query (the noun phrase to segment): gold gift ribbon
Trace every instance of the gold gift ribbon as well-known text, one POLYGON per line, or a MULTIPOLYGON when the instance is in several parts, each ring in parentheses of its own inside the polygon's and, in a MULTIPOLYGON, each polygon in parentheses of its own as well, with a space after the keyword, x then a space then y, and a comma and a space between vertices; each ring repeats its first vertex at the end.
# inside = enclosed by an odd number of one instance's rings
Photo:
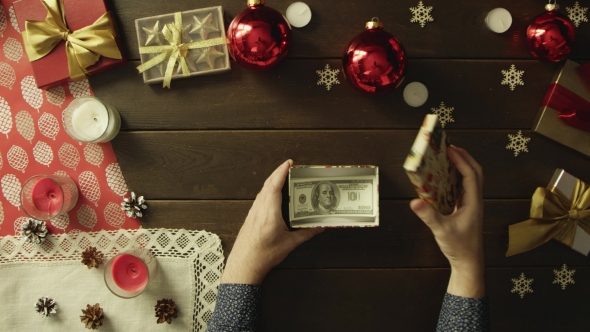
POLYGON ((509 226, 509 245, 506 256, 512 256, 538 247, 553 238, 571 247, 573 244, 577 226, 590 234, 590 186, 582 181, 577 180, 571 201, 558 190, 552 191, 545 188, 537 188, 532 199, 530 215, 531 219, 509 226))
POLYGON ((72 80, 78 80, 84 78, 88 73, 86 69, 97 62, 101 56, 117 59, 123 59, 115 40, 115 33, 112 27, 112 22, 108 12, 104 14, 92 24, 73 32, 68 29, 65 19, 63 0, 40 0, 48 12, 45 21, 27 20, 22 35, 29 61, 35 61, 44 57, 52 51, 62 40, 66 41, 66 51, 69 75, 72 80))
POLYGON ((163 87, 170 88, 170 83, 172 79, 173 71, 177 61, 182 70, 183 76, 191 75, 186 62, 186 57, 189 50, 200 48, 210 47, 226 43, 226 38, 222 37, 214 38, 201 41, 186 43, 182 43, 182 16, 180 11, 174 14, 174 24, 168 24, 163 28, 162 33, 170 45, 148 46, 139 47, 139 54, 148 54, 159 53, 158 55, 137 67, 139 74, 168 59, 163 83, 163 87))

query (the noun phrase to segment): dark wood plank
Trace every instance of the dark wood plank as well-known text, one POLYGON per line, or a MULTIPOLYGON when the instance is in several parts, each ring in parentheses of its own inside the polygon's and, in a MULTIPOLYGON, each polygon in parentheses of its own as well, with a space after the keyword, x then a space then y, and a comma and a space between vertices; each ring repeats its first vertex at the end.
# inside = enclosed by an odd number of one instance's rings
MULTIPOLYGON (((449 271, 445 269, 411 270, 276 270, 271 272, 263 284, 261 326, 264 331, 434 331, 448 281, 449 271)), ((551 284, 554 278, 552 268, 527 268, 487 269, 487 290, 490 306, 492 331, 587 331, 587 320, 583 305, 590 295, 590 283, 584 281, 590 277, 590 267, 576 267, 574 278, 577 282, 563 290, 557 285, 551 284), (528 294, 522 299, 516 294, 510 292, 512 285, 511 279, 519 276, 522 271, 529 278, 533 278, 533 293, 528 294)))
MULTIPOLYGON (((417 23, 409 23, 412 16, 409 8, 418 5, 416 0, 400 0, 393 2, 385 0, 366 2, 341 2, 337 4, 331 1, 311 0, 305 2, 312 8, 313 17, 309 25, 301 29, 293 29, 293 43, 289 57, 341 57, 345 46, 352 38, 364 30, 364 24, 376 15, 385 25, 385 30, 393 34, 401 40, 411 58, 516 58, 533 59, 526 48, 525 39, 526 28, 533 18, 544 11, 542 2, 530 0, 524 1, 497 0, 492 4, 474 1, 466 1, 456 6, 450 6, 444 0, 430 0, 425 2, 425 6, 433 6, 434 21, 421 28, 417 23), (513 24, 509 31, 503 34, 495 34, 488 30, 484 22, 485 17, 490 10, 497 7, 507 8, 512 14, 513 24)), ((138 47, 134 19, 178 11, 222 5, 226 13, 226 26, 246 5, 246 1, 226 1, 202 0, 197 2, 185 0, 180 1, 138 0, 112 0, 115 14, 118 19, 128 56, 132 59, 138 59, 138 47)), ((578 44, 571 56, 573 58, 590 58, 590 48, 584 46, 590 44, 590 26, 582 23, 578 29, 578 44)), ((267 1, 267 5, 283 13, 293 1, 287 0, 267 1)), ((561 13, 566 13, 565 6, 573 6, 574 0, 560 1, 561 13)))
MULTIPOLYGON (((409 201, 381 200, 380 205, 380 227, 368 229, 330 229, 296 249, 279 267, 284 268, 358 268, 445 267, 449 265, 440 251, 429 229, 413 213, 408 207, 409 201)), ((523 266, 558 266, 564 263, 571 265, 588 265, 588 258, 555 241, 550 242, 532 251, 508 258, 505 257, 508 240, 508 225, 527 219, 530 207, 530 200, 485 200, 484 236, 486 252, 486 265, 490 267, 523 266)), ((149 201, 148 212, 142 220, 142 227, 156 227, 206 230, 219 235, 224 246, 225 255, 229 255, 236 237, 253 201, 149 201)))
MULTIPOLYGON (((152 199, 253 199, 270 173, 282 162, 288 158, 293 158, 297 164, 322 165, 330 164, 345 165, 370 164, 380 166, 380 191, 382 199, 413 198, 415 193, 402 167, 404 161, 418 130, 351 130, 347 131, 192 131, 170 132, 121 132, 112 143, 122 169, 130 188, 152 199)), ((532 136, 528 153, 523 153, 515 158, 512 152, 505 148, 508 143, 507 133, 515 135, 516 131, 494 131, 448 130, 451 142, 468 150, 484 166, 486 178, 484 192, 485 198, 529 198, 537 186, 545 186, 558 166, 587 180, 590 158, 534 133, 524 132, 524 136, 532 136)))
POLYGON ((252 72, 235 65, 229 73, 174 80, 170 91, 158 85, 146 85, 134 68, 139 62, 133 62, 123 68, 95 76, 90 79, 95 94, 117 108, 123 119, 123 130, 226 129, 289 129, 412 128, 419 126, 425 114, 442 102, 454 109, 453 116, 456 121, 447 128, 494 128, 531 128, 544 95, 558 66, 535 61, 491 60, 410 60, 405 82, 398 90, 381 97, 367 96, 353 89, 340 73, 341 85, 336 85, 328 92, 324 86, 318 86, 316 70, 321 69, 328 63, 334 68, 342 68, 339 60, 290 60, 271 72, 252 72), (418 108, 409 107, 403 100, 403 86, 412 81, 421 81, 429 88, 429 99, 426 104, 418 108), (500 70, 509 68, 512 63, 520 70, 525 70, 524 79, 525 85, 516 87, 515 92, 500 84, 503 78, 500 70))

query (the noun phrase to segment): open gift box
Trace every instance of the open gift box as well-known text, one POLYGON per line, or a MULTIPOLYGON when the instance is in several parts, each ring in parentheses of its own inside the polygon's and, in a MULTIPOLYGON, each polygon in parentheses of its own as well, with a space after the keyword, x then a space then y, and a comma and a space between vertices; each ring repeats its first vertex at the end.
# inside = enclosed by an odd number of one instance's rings
POLYGON ((291 228, 340 227, 379 227, 379 179, 377 166, 319 166, 297 165, 290 168, 288 181, 289 199, 289 219, 291 228), (334 197, 331 201, 331 207, 322 210, 318 203, 319 189, 322 184, 326 186, 331 185, 334 197), (308 187, 305 194, 296 194, 297 189, 295 183, 308 187), (304 219, 295 218, 300 216, 309 212, 312 212, 304 219), (354 177, 358 180, 343 179, 343 177, 354 177))

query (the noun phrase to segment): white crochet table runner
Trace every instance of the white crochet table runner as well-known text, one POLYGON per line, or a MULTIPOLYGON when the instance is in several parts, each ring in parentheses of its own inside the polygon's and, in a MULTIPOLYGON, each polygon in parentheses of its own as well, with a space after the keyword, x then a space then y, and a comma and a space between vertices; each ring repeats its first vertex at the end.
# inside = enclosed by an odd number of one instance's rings
POLYGON ((99 303, 104 310, 105 322, 99 330, 106 331, 204 331, 213 311, 224 262, 223 250, 218 236, 204 231, 189 231, 182 229, 149 229, 121 230, 114 231, 82 232, 50 236, 40 245, 25 243, 21 238, 9 236, 0 239, 0 331, 81 331, 85 329, 79 318, 87 304, 99 303), (157 258, 158 271, 142 294, 132 299, 122 299, 112 294, 104 283, 104 264, 98 269, 89 269, 81 263, 81 252, 89 246, 94 246, 106 255, 105 261, 119 253, 135 246, 148 247, 157 258), (156 324, 155 307, 156 301, 164 298, 173 299, 179 309, 178 318, 172 320, 172 324, 156 324), (41 296, 53 297, 57 304, 57 314, 44 319, 35 312, 34 305, 41 296))

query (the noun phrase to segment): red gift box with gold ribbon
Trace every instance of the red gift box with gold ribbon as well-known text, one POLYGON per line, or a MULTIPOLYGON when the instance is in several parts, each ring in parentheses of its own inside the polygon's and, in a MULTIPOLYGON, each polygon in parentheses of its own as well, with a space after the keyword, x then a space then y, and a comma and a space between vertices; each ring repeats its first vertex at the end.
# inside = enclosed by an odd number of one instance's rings
POLYGON ((532 129, 539 133, 586 155, 590 156, 590 64, 580 65, 567 59, 558 73, 555 75, 543 101, 532 129))
POLYGON ((124 62, 111 17, 104 2, 99 0, 20 0, 13 3, 15 12, 27 54, 33 68, 37 86, 44 89, 85 78, 85 75, 97 73, 124 62))

